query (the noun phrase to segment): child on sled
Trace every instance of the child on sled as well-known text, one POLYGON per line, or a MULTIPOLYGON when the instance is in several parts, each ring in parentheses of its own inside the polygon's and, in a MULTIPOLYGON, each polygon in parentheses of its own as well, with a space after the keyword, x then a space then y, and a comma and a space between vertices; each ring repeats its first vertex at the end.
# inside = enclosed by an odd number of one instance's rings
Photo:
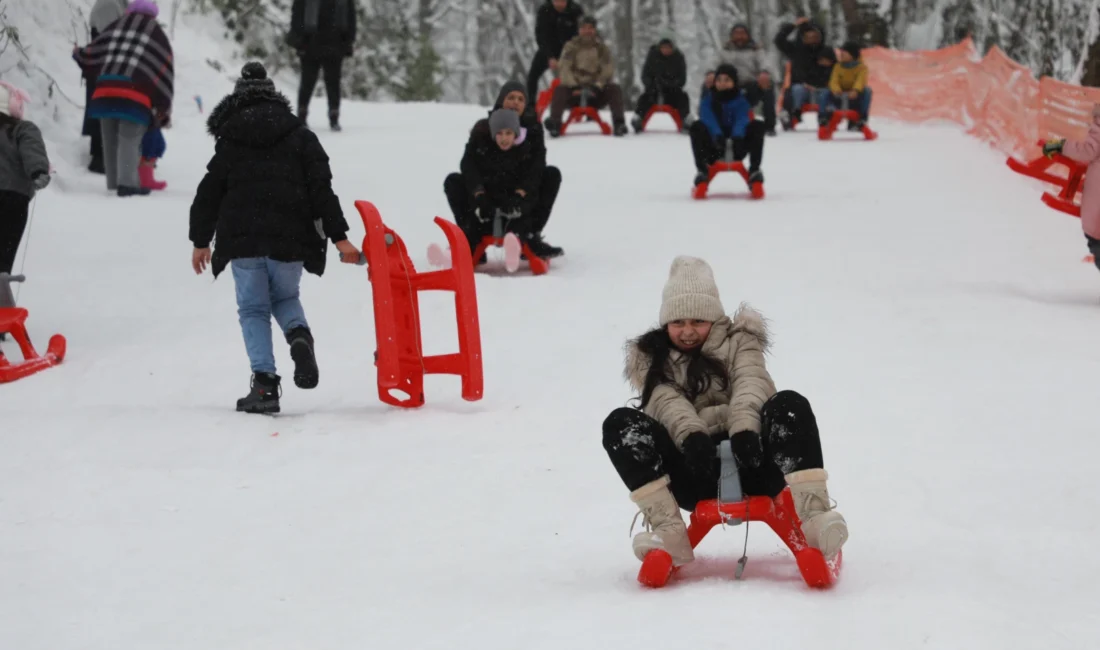
POLYGON ((789 486, 806 541, 831 561, 848 538, 847 522, 831 507, 817 423, 808 400, 794 391, 777 391, 764 363, 769 335, 762 314, 743 304, 732 317, 726 315, 710 266, 702 259, 681 256, 674 259, 663 293, 658 327, 627 343, 625 377, 640 395, 636 409, 618 407, 603 422, 603 444, 612 463, 645 518, 646 531, 634 536, 632 548, 640 561, 652 550, 665 550, 679 567, 695 559, 680 510, 693 510, 699 501, 716 498, 719 475, 718 442, 729 437, 739 469, 744 494, 776 497, 789 486))
POLYGON ((761 167, 766 128, 763 122, 752 119, 750 102, 743 96, 737 84, 738 78, 737 68, 730 64, 722 64, 716 68, 713 91, 706 93, 700 103, 699 118, 691 125, 689 132, 697 173, 694 181, 696 186, 707 181, 709 166, 723 158, 728 149, 732 149, 734 159, 739 161, 749 156, 748 181, 750 185, 764 180, 761 167))
POLYGON ((848 131, 857 131, 862 129, 868 119, 872 93, 867 84, 869 71, 861 56, 861 46, 854 42, 845 42, 839 53, 839 61, 833 67, 829 83, 829 92, 827 107, 819 113, 819 125, 827 125, 834 110, 842 107, 846 104, 850 110, 857 110, 860 120, 848 124, 848 131))
POLYGON ((1088 248, 1098 269, 1100 269, 1100 104, 1094 104, 1092 111, 1092 120, 1086 136, 1080 140, 1068 141, 1064 139, 1047 141, 1043 147, 1043 154, 1049 157, 1056 153, 1060 153, 1078 162, 1088 164, 1082 192, 1081 215, 1081 225, 1086 238, 1088 248))

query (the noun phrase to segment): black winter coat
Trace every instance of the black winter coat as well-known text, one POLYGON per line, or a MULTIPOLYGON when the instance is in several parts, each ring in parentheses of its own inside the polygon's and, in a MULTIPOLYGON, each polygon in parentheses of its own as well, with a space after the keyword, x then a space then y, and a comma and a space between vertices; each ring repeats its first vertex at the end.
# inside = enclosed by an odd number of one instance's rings
POLYGON ((303 57, 316 60, 337 59, 351 55, 356 38, 356 0, 294 0, 292 7, 291 28, 287 40, 289 44, 300 52, 303 57), (313 3, 319 3, 315 30, 307 26, 307 8, 313 3), (337 16, 338 7, 344 7, 345 16, 337 16))
POLYGON ((346 239, 347 226, 338 200, 331 187, 332 178, 327 155, 314 134, 292 113, 288 99, 273 90, 253 90, 228 96, 211 111, 207 129, 217 139, 215 153, 200 184, 191 208, 189 237, 196 248, 206 248, 216 236, 212 262, 215 278, 233 258, 268 257, 282 262, 303 262, 307 272, 323 275, 326 259, 326 235, 335 243, 346 239))
POLYGON ((539 8, 536 21, 536 40, 539 51, 549 58, 559 58, 564 47, 571 39, 578 35, 579 29, 579 22, 584 14, 583 7, 570 0, 564 12, 558 12, 553 6, 551 0, 546 0, 543 5, 539 8))
POLYGON ((473 129, 460 164, 461 175, 471 196, 482 190, 498 204, 509 204, 519 208, 526 214, 534 204, 540 188, 545 167, 545 145, 541 129, 526 128, 525 140, 507 151, 501 150, 489 132, 487 119, 483 128, 479 128, 480 122, 473 129), (517 188, 525 191, 526 197, 520 197, 516 193, 517 188))
POLYGON ((798 33, 794 41, 788 39, 797 27, 792 23, 783 24, 775 38, 775 45, 791 62, 791 84, 805 83, 818 88, 827 88, 833 66, 821 66, 818 62, 819 58, 826 57, 835 65, 836 57, 833 48, 825 44, 825 30, 818 25, 807 23, 797 26, 798 33), (821 35, 821 43, 811 47, 804 44, 800 37, 808 30, 817 30, 821 35))
POLYGON ((642 81, 646 91, 658 91, 665 88, 676 89, 682 89, 687 81, 686 61, 680 49, 675 49, 671 55, 666 57, 660 51, 660 47, 656 45, 651 47, 647 55, 642 71, 642 81))

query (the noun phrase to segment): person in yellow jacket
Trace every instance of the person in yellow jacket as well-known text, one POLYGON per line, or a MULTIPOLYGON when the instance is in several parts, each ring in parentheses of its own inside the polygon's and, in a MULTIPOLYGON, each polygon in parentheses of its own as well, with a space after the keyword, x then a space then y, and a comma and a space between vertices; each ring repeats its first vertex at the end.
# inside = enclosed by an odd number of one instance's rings
POLYGON ((848 130, 861 130, 868 118, 872 95, 871 88, 867 85, 869 69, 861 57, 861 46, 854 42, 846 42, 839 51, 839 61, 834 65, 829 83, 830 97, 829 108, 819 116, 822 124, 826 124, 833 110, 844 105, 846 100, 848 108, 859 111, 860 118, 858 122, 849 121, 848 130))

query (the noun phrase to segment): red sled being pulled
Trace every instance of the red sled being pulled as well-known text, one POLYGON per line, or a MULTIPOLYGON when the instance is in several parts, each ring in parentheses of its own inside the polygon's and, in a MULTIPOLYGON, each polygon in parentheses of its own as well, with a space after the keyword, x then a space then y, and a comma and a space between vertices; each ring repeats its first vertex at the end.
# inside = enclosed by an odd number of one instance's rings
POLYGON ((29 313, 26 309, 15 307, 9 286, 11 282, 22 282, 25 278, 21 276, 11 276, 7 274, 0 274, 0 333, 10 334, 17 343, 24 358, 21 362, 10 362, 0 349, 0 383, 8 383, 31 375, 62 362, 66 352, 66 339, 60 335, 55 335, 50 338, 45 356, 39 355, 32 344, 25 326, 29 313))

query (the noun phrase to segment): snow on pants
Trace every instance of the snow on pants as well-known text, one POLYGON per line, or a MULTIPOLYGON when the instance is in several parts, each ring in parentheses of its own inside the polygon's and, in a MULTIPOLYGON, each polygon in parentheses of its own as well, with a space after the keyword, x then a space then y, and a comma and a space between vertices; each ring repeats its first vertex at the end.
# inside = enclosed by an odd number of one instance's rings
MULTIPOLYGON (((492 234, 492 223, 483 224, 474 213, 476 206, 473 196, 469 192, 460 173, 452 173, 445 179, 444 190, 457 225, 462 229, 470 243, 472 249, 476 247, 480 237, 492 234)), ((553 166, 548 166, 543 171, 542 180, 531 216, 527 226, 533 233, 540 234, 547 224, 561 184, 562 178, 560 170, 553 166)))
MULTIPOLYGON (((701 488, 694 479, 683 454, 679 451, 666 428, 657 421, 641 411, 624 407, 614 410, 603 422, 603 445, 613 465, 628 489, 633 491, 665 475, 669 476, 671 490, 681 508, 692 511, 698 501, 716 498, 717 482, 710 488, 701 488)), ((762 429, 761 438, 765 460, 759 468, 738 468, 745 495, 763 495, 775 498, 786 486, 785 475, 796 471, 823 467, 822 451, 816 420, 809 402, 799 392, 781 391, 764 404, 761 411, 762 429)), ((714 476, 719 476, 720 463, 716 454, 714 476)))
POLYGON ((148 127, 135 122, 113 118, 101 118, 100 123, 103 140, 103 151, 107 186, 108 190, 115 190, 119 187, 140 188, 139 167, 142 140, 148 127))
POLYGON ((343 58, 337 57, 322 59, 303 57, 299 60, 301 64, 301 76, 298 100, 299 116, 306 114, 313 93, 323 68, 328 104, 330 118, 338 114, 341 102, 341 82, 343 58))
MULTIPOLYGON (((696 168, 701 172, 706 173, 710 165, 722 159, 726 153, 715 140, 706 125, 700 120, 696 120, 689 129, 691 142, 696 168)), ((748 156, 750 160, 749 171, 759 170, 762 160, 766 127, 764 123, 755 119, 747 125, 744 138, 736 138, 732 139, 734 159, 739 161, 748 156)))
POLYGON ((682 124, 690 115, 690 98, 683 90, 675 88, 667 88, 662 90, 654 89, 648 89, 639 96, 634 113, 643 119, 648 111, 655 105, 661 104, 671 106, 678 113, 682 124))
POLYGON ((246 349, 253 373, 276 373, 273 346, 271 319, 273 315, 284 334, 297 327, 308 327, 303 308, 299 296, 299 289, 303 268, 303 262, 281 262, 264 257, 232 259, 231 266, 235 283, 239 317, 246 349))
POLYGON ((26 195, 12 191, 0 191, 0 273, 12 273, 16 257, 28 220, 28 209, 30 198, 26 195))
MULTIPOLYGON (((613 83, 608 83, 602 88, 594 89, 594 95, 588 104, 598 109, 606 107, 611 111, 614 124, 620 124, 625 123, 625 114, 623 94, 620 85, 613 83)), ((556 124, 561 124, 564 111, 567 107, 579 105, 579 96, 574 96, 573 91, 581 89, 559 85, 552 95, 549 118, 556 124)))

